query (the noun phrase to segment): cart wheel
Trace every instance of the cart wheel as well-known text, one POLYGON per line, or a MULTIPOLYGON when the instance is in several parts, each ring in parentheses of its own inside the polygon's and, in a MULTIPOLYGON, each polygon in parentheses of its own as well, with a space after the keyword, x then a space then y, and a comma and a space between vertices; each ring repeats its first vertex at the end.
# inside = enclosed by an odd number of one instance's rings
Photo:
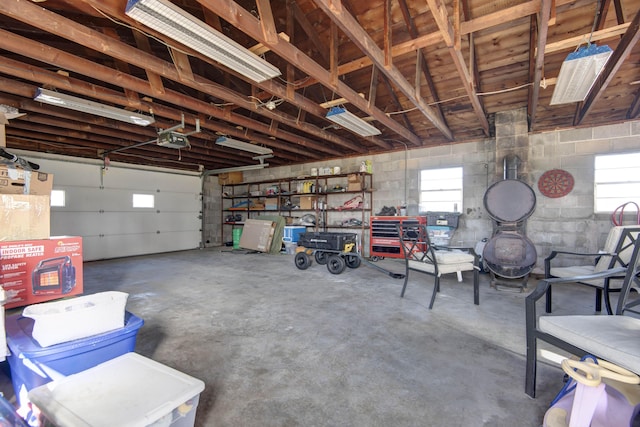
POLYGON ((344 271, 346 267, 346 263, 344 259, 339 255, 332 255, 328 257, 327 264, 327 268, 331 274, 340 274, 344 271))
POLYGON ((370 259, 370 261, 375 262, 376 262, 381 259, 380 257, 376 256, 371 256, 370 259))
POLYGON ((302 252, 298 252, 295 256, 294 261, 297 268, 301 270, 305 270, 311 266, 312 262, 308 255, 306 253, 302 252))
POLYGON ((315 259, 317 263, 321 265, 325 265, 326 264, 329 257, 329 253, 320 251, 316 251, 315 254, 315 259))
POLYGON ((356 268, 358 268, 361 264, 361 260, 359 256, 353 255, 346 255, 345 258, 345 262, 347 267, 355 269, 356 268))

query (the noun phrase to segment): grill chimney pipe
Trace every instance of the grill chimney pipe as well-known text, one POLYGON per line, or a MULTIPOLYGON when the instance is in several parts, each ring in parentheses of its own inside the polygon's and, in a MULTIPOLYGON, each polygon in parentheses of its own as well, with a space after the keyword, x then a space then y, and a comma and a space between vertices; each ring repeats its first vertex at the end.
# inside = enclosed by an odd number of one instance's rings
POLYGON ((518 168, 521 162, 520 158, 516 155, 512 154, 504 157, 503 162, 503 179, 518 179, 518 168))

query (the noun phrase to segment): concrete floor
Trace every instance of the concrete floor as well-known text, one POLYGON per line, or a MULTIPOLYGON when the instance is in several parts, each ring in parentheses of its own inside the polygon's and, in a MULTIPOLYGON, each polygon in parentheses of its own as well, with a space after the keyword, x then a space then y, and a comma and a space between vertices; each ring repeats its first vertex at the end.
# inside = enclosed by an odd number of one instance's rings
MULTIPOLYGON (((465 273, 464 283, 458 283, 453 275, 444 280, 433 310, 427 309, 433 281, 426 275, 413 273, 404 299, 399 297, 402 282, 365 265, 334 276, 316 262, 307 270, 296 269, 292 255, 245 254, 226 247, 84 263, 85 294, 115 289, 129 293, 127 309, 146 321, 137 338, 136 352, 205 381, 206 385, 197 409, 196 426, 503 426, 538 427, 552 398, 562 386, 560 368, 550 365, 539 366, 538 397, 532 400, 524 392, 525 349, 524 328, 524 293, 490 288, 488 274, 481 274, 480 307, 472 304, 471 273, 465 273)), ((554 300, 558 308, 566 303, 581 312, 593 313, 593 292, 583 286, 554 287, 554 300)), ((376 264, 402 273, 404 264, 386 258, 376 264)), ((13 395, 6 377, 0 384, 6 396, 13 395)), ((530 280, 529 289, 536 285, 530 280)))

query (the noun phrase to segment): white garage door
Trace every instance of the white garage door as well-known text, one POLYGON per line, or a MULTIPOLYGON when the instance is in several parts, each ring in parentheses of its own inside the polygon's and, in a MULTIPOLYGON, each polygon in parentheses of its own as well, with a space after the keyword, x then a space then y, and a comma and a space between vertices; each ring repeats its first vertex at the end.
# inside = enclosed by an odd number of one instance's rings
POLYGON ((40 165, 40 171, 54 174, 53 189, 64 191, 65 206, 51 208, 51 235, 74 235, 83 237, 83 255, 85 260, 94 260, 198 248, 200 244, 201 180, 197 174, 189 175, 174 171, 134 169, 112 164, 105 171, 99 163, 92 164, 76 160, 67 161, 59 159, 38 158, 38 155, 21 152, 21 156, 40 165), (152 200, 153 207, 133 207, 134 193, 152 200))

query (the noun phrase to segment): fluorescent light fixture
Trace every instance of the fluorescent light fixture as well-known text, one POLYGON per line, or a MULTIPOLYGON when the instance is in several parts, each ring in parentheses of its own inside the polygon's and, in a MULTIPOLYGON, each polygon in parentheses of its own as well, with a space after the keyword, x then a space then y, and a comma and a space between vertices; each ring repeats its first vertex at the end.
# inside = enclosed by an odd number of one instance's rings
POLYGON ((38 88, 35 95, 34 100, 48 104, 87 113, 122 121, 137 125, 146 126, 152 124, 155 120, 153 117, 105 105, 95 102, 41 88, 38 88))
POLYGON ((188 13, 166 0, 128 0, 125 14, 143 24, 175 40, 257 82, 261 82, 281 75, 280 70, 242 46, 188 13))
POLYGON ((369 136, 377 135, 381 134, 381 131, 357 116, 351 113, 342 107, 332 107, 326 116, 327 119, 364 137, 369 136))
POLYGON ((226 137, 219 137, 216 141, 217 145, 228 147, 254 153, 264 155, 272 154, 273 150, 272 149, 256 145, 226 137))
POLYGON ((263 163, 259 164, 243 166, 233 167, 218 169, 207 171, 211 174, 214 174, 232 172, 245 171, 262 169, 269 166, 269 164, 267 163, 263 163))
POLYGON ((584 101, 604 67, 607 61, 614 51, 607 46, 597 46, 594 44, 590 44, 569 54, 562 64, 550 104, 554 105, 584 101))

